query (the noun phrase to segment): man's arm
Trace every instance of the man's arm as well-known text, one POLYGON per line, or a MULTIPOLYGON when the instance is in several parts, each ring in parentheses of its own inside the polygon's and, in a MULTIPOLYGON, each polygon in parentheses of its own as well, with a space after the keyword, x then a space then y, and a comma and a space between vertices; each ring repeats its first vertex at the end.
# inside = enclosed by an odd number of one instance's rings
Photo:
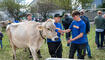
POLYGON ((71 29, 67 29, 62 31, 65 33, 67 33, 71 31, 71 29))
POLYGON ((70 43, 70 42, 80 38, 83 37, 83 33, 80 33, 78 36, 72 39, 68 40, 68 43, 70 43))

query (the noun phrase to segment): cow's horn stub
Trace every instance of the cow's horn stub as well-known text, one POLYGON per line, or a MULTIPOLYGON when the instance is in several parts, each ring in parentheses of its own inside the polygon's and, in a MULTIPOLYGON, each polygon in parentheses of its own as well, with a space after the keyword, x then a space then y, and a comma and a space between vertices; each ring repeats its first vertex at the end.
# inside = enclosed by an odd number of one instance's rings
POLYGON ((44 29, 43 28, 43 26, 39 25, 38 28, 40 30, 44 29))

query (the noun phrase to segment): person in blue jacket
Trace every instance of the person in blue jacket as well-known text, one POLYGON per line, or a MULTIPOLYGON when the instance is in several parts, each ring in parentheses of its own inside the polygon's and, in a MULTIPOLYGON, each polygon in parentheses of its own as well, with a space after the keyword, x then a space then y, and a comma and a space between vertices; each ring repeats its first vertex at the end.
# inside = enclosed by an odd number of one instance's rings
POLYGON ((61 18, 60 14, 55 14, 54 18, 55 22, 54 25, 55 23, 56 29, 55 31, 57 32, 57 37, 58 35, 59 39, 55 41, 50 40, 52 39, 47 38, 47 42, 50 56, 53 58, 62 58, 62 45, 60 37, 62 36, 60 35, 64 33, 63 32, 62 28, 61 23, 58 22, 60 22, 60 18, 61 18))
POLYGON ((20 21, 15 19, 13 22, 14 23, 19 23, 20 21))
MULTIPOLYGON (((86 36, 87 42, 88 40, 87 34, 89 34, 90 30, 90 23, 88 17, 87 17, 83 14, 86 12, 82 10, 80 13, 81 13, 81 14, 80 18, 85 22, 86 26, 86 36)), ((92 58, 91 54, 91 50, 88 42, 86 43, 86 48, 85 53, 86 55, 86 50, 88 54, 88 58, 92 58)))

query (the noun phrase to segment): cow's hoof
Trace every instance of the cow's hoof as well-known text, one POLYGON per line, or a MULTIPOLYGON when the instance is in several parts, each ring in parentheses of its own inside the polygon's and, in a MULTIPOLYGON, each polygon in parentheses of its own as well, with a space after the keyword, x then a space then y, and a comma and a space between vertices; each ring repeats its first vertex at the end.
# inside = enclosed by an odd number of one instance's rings
POLYGON ((30 55, 29 58, 32 58, 32 55, 30 55))

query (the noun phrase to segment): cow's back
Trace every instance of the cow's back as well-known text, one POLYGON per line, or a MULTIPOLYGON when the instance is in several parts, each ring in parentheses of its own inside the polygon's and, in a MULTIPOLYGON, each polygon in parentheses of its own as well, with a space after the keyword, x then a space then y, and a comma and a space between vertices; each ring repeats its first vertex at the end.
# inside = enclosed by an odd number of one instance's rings
POLYGON ((35 39, 37 40, 38 39, 34 37, 37 37, 39 33, 37 32, 38 30, 37 29, 37 25, 40 23, 29 21, 31 22, 22 22, 17 24, 13 24, 9 25, 8 29, 7 27, 7 31, 11 33, 7 34, 11 36, 9 37, 12 41, 13 44, 15 44, 15 46, 19 48, 28 47, 28 46, 30 43, 31 42, 35 39))

